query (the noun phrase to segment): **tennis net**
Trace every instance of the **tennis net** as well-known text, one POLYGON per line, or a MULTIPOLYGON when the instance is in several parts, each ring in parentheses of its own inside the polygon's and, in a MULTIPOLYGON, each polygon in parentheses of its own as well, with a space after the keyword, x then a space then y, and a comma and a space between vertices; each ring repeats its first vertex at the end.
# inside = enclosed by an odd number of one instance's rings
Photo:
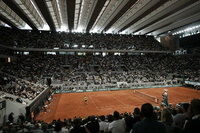
POLYGON ((138 91, 134 89, 134 92, 135 94, 140 96, 153 102, 158 103, 158 98, 154 96, 149 95, 142 92, 138 91))

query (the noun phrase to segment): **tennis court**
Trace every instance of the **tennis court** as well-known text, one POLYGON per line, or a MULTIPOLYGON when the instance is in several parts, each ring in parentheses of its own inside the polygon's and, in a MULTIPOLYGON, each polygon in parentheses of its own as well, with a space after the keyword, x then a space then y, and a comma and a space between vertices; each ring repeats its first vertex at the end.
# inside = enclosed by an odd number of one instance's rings
POLYGON ((47 112, 41 111, 41 113, 37 116, 36 120, 43 120, 47 122, 51 122, 52 120, 60 118, 62 120, 65 118, 74 118, 75 116, 79 117, 85 117, 91 115, 104 115, 111 114, 116 110, 120 112, 120 113, 127 112, 133 112, 133 111, 135 107, 139 107, 144 103, 149 102, 153 104, 154 105, 160 105, 160 103, 162 99, 162 94, 164 91, 164 89, 168 89, 168 99, 170 104, 171 102, 173 106, 174 105, 180 102, 189 102, 194 98, 200 98, 200 93, 193 89, 181 87, 172 87, 170 88, 163 88, 141 89, 136 91, 138 91, 151 96, 159 99, 158 103, 156 103, 152 100, 144 96, 139 95, 132 90, 109 91, 95 92, 73 93, 69 93, 55 94, 53 100, 49 106, 47 108, 47 112), (88 102, 88 104, 85 104, 84 100, 84 96, 87 96, 88 102))

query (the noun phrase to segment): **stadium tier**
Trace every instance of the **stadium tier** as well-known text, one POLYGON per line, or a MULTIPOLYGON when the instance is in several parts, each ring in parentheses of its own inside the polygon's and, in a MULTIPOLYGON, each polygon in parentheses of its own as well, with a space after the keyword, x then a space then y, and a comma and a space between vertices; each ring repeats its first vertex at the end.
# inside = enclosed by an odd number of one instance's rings
POLYGON ((19 48, 47 48, 54 49, 52 48, 67 49, 93 49, 114 50, 112 49, 121 50, 147 50, 162 51, 167 50, 167 48, 163 46, 162 47, 153 36, 138 35, 138 36, 128 35, 124 35, 102 34, 92 34, 72 33, 60 32, 38 31, 32 31, 24 30, 18 31, 10 29, 11 28, 0 27, 1 32, 0 33, 1 38, 0 39, 0 44, 11 46, 19 48))

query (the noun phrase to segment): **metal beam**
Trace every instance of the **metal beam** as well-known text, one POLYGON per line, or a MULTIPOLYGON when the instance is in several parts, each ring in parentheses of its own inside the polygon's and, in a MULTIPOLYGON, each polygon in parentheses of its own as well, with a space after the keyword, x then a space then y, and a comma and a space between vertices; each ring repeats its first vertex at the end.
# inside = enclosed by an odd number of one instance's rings
POLYGON ((137 53, 155 53, 153 54, 162 53, 173 53, 170 51, 153 51, 149 50, 151 51, 143 50, 110 50, 94 49, 54 49, 38 48, 17 48, 4 45, 0 44, 0 48, 1 47, 14 50, 21 51, 41 51, 46 52, 44 51, 49 52, 49 51, 54 52, 113 52, 111 53, 116 52, 121 52, 124 53, 122 52, 126 53, 124 52, 128 53, 126 52, 137 53))
POLYGON ((168 1, 169 0, 160 0, 160 1, 149 9, 145 11, 142 15, 139 16, 128 24, 118 31, 120 31, 120 32, 126 29, 138 21, 146 16, 150 13, 155 10, 168 1))
POLYGON ((161 31, 156 30, 158 31, 151 32, 153 33, 156 33, 157 36, 159 36, 165 33, 169 30, 169 26, 171 31, 172 31, 185 26, 198 22, 200 22, 200 13, 196 13, 198 14, 195 14, 187 18, 179 20, 179 21, 172 23, 171 24, 166 26, 166 27, 161 28, 163 29, 158 29, 161 31))
POLYGON ((52 31, 55 31, 56 29, 52 18, 46 4, 45 0, 35 0, 35 2, 39 8, 44 18, 52 31))
POLYGON ((106 1, 107 0, 98 0, 98 1, 94 10, 88 24, 86 30, 86 32, 89 32, 97 18, 103 7, 106 1))
POLYGON ((24 13, 17 5, 13 0, 3 0, 3 2, 13 10, 19 17, 23 20, 34 30, 39 30, 37 28, 32 22, 24 13))
MULTIPOLYGON (((161 20, 171 15, 184 8, 196 2, 197 1, 190 1, 186 2, 186 3, 171 11, 164 15, 163 15, 155 20, 148 24, 143 26, 143 27, 140 28, 133 32, 137 32, 145 28, 146 27, 147 27, 159 21, 160 20, 161 20)), ((151 30, 150 32, 152 32, 151 30)))
POLYGON ((9 20, 8 20, 5 18, 0 14, 0 20, 12 27, 14 29, 19 29, 9 20))
POLYGON ((74 28, 74 21, 75 7, 75 0, 66 0, 67 7, 67 11, 68 15, 67 14, 68 18, 68 22, 69 30, 71 32, 74 28))
POLYGON ((121 16, 134 4, 138 1, 136 0, 129 0, 127 3, 119 12, 108 24, 103 30, 103 31, 107 31, 121 16))

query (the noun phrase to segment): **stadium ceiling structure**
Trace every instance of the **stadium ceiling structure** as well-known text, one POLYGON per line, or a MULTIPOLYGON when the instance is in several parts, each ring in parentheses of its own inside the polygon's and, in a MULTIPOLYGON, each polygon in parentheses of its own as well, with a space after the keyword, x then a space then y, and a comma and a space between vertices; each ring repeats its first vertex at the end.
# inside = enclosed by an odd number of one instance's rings
POLYGON ((44 30, 58 31, 75 32, 103 33, 108 33, 144 35, 153 35, 155 36, 163 34, 183 26, 196 22, 200 21, 200 0, 0 0, 0 25, 8 25, 14 28, 21 29, 44 30))

